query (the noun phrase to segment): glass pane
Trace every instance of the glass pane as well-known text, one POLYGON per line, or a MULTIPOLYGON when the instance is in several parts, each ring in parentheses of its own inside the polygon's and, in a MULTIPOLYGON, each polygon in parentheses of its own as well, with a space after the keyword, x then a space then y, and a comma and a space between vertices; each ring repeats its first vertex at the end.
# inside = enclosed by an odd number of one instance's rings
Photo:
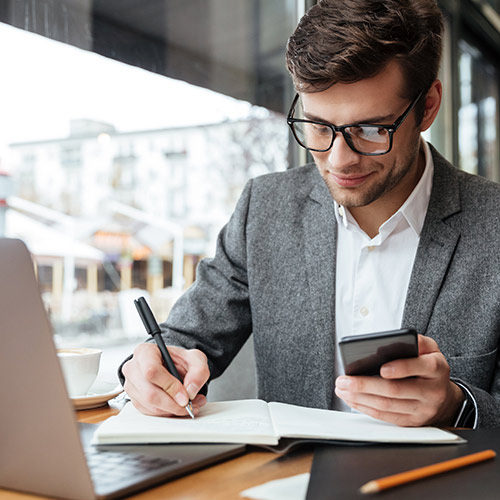
POLYGON ((7 235, 23 238, 35 256, 41 289, 59 341, 89 346, 144 338, 144 330, 131 299, 145 294, 159 319, 165 319, 174 300, 194 279, 198 260, 213 253, 216 235, 230 215, 246 181, 253 176, 288 168, 288 131, 284 115, 293 92, 284 64, 284 46, 296 23, 295 0, 227 0, 131 2, 131 1, 7 2, 0 10, 0 32, 1 53, 3 102, 0 117, 0 189, 11 190, 3 226, 7 235))
POLYGON ((459 160, 460 168, 469 172, 478 174, 497 181, 500 179, 498 167, 499 163, 499 92, 500 72, 482 56, 480 52, 466 42, 461 41, 459 48, 460 105, 459 112, 459 160))
POLYGON ((445 31, 443 41, 443 55, 438 77, 443 86, 443 92, 441 106, 435 120, 429 129, 422 134, 424 139, 432 143, 443 156, 453 163, 453 122, 454 118, 453 113, 453 84, 452 69, 451 65, 452 61, 452 48, 451 31, 449 19, 445 17, 445 31))

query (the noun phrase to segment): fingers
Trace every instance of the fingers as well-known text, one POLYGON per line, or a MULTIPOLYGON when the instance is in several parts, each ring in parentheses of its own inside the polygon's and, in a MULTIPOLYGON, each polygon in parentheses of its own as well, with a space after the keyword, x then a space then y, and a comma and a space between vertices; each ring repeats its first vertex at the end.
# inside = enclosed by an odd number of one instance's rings
POLYGON ((422 425, 433 417, 435 409, 433 394, 427 394, 426 389, 419 382, 417 378, 405 380, 385 380, 379 377, 338 377, 335 392, 342 399, 352 408, 378 419, 398 425, 413 426, 422 425))
POLYGON ((133 358, 122 367, 125 378, 124 388, 135 406, 143 413, 156 416, 187 415, 185 407, 191 398, 195 415, 206 402, 206 397, 197 394, 199 390, 206 382, 209 376, 209 371, 206 357, 198 350, 184 350, 180 348, 168 347, 173 360, 176 365, 181 376, 185 377, 183 384, 168 372, 162 363, 160 351, 155 344, 146 343, 140 345, 135 349, 133 358))
POLYGON ((414 418, 419 411, 420 400, 415 395, 416 390, 414 381, 396 380, 385 380, 379 377, 338 377, 335 392, 337 396, 344 400, 351 407, 375 418, 400 425, 407 425, 411 426, 420 425, 420 417, 414 418))
POLYGON ((395 397, 391 394, 385 397, 379 393, 366 393, 346 391, 336 388, 336 394, 344 400, 350 407, 375 418, 401 426, 414 426, 429 425, 448 426, 453 425, 459 408, 464 399, 463 391, 454 383, 446 379, 441 386, 422 387, 416 378, 412 383, 419 386, 420 398, 409 398, 395 397))
POLYGON ((376 395, 385 398, 390 398, 404 400, 413 399, 417 399, 416 394, 418 390, 416 387, 415 380, 387 380, 374 376, 340 376, 336 382, 336 389, 344 395, 347 393, 356 393, 368 395, 376 395))
POLYGON ((396 425, 408 427, 417 427, 423 425, 422 421, 418 418, 415 418, 416 413, 402 413, 385 411, 380 409, 371 402, 370 405, 366 405, 359 403, 349 404, 350 407, 371 417, 380 420, 396 425))
POLYGON ((380 372, 381 377, 388 379, 399 379, 411 377, 420 377, 428 379, 449 377, 450 368, 445 358, 440 351, 436 342, 431 338, 420 335, 418 336, 419 350, 419 356, 415 358, 411 358, 396 360, 387 363, 382 366, 380 372))
POLYGON ((450 368, 445 358, 440 351, 436 342, 428 337, 419 336, 419 357, 391 361, 381 367, 380 376, 342 376, 337 378, 335 393, 351 407, 375 418, 399 425, 413 426, 435 424, 452 425, 451 422, 463 398, 462 391, 449 380, 450 368))
POLYGON ((206 355, 200 351, 195 349, 191 350, 187 350, 174 346, 168 348, 171 356, 176 366, 180 368, 179 372, 184 379, 183 385, 186 389, 189 399, 195 398, 199 391, 205 384, 208 379, 210 374, 206 355))
POLYGON ((429 337, 418 334, 418 341, 419 355, 428 354, 434 352, 440 352, 437 342, 433 339, 429 337))

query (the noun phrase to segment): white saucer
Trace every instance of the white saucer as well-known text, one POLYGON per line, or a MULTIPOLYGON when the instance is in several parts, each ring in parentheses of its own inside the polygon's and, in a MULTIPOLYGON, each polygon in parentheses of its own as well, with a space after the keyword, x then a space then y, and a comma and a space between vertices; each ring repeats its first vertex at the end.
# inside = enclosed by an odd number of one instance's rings
POLYGON ((71 398, 74 408, 78 410, 89 409, 105 405, 108 401, 123 392, 123 389, 121 385, 116 383, 102 380, 96 380, 87 394, 88 395, 71 398))

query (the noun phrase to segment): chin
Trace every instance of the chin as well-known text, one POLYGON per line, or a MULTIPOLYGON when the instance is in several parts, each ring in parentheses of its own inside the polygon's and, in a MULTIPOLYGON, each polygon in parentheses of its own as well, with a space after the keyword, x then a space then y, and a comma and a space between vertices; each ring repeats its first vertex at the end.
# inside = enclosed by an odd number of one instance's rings
POLYGON ((339 204, 347 208, 356 207, 360 207, 368 205, 375 201, 379 196, 378 191, 356 188, 339 188, 337 185, 333 186, 328 184, 329 191, 335 201, 339 204))

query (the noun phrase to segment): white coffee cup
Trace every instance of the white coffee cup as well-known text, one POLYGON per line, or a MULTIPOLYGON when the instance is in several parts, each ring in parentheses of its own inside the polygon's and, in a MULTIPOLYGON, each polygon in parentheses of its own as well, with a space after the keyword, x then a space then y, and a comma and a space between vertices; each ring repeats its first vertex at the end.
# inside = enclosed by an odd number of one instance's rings
POLYGON ((68 393, 71 398, 85 396, 97 377, 102 350, 90 348, 67 348, 57 350, 58 357, 63 373, 68 393))

